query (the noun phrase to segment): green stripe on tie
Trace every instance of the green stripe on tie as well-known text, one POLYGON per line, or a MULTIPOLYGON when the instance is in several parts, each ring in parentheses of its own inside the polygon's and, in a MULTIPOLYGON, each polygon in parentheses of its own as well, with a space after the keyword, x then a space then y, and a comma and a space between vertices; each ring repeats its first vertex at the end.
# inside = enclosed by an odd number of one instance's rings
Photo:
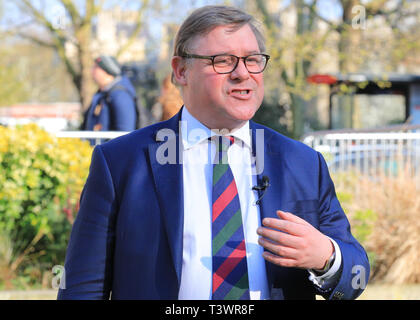
POLYGON ((229 221, 219 232, 213 239, 212 244, 212 253, 214 257, 216 254, 220 249, 226 242, 236 231, 239 227, 242 227, 242 223, 241 210, 239 209, 229 221))
POLYGON ((238 300, 245 292, 248 288, 248 275, 246 272, 242 277, 228 293, 224 298, 226 300, 238 300))
POLYGON ((219 165, 214 166, 213 173, 213 187, 224 174, 228 169, 228 165, 227 164, 223 165, 219 164, 219 165))

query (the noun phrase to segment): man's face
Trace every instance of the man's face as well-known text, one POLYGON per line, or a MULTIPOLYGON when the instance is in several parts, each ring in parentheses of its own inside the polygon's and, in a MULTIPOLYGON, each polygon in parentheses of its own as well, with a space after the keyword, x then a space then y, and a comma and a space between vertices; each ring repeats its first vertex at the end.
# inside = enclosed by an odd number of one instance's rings
MULTIPOLYGON (((214 71, 211 60, 191 59, 187 65, 185 73, 185 83, 183 89, 184 102, 193 116, 211 129, 235 129, 241 127, 244 123, 252 118, 262 103, 264 92, 263 73, 252 74, 247 71, 242 58, 239 62, 237 67, 231 74, 219 74, 214 71)), ((206 35, 195 39, 189 53, 208 56, 220 54, 231 54, 241 57, 260 52, 256 38, 249 25, 245 25, 234 32, 229 26, 218 26, 206 35)))
POLYGON ((96 63, 95 62, 94 67, 93 65, 91 72, 92 70, 92 77, 94 81, 98 84, 98 80, 100 80, 101 74, 101 70, 102 72, 101 68, 98 67, 96 63))
POLYGON ((101 87, 112 81, 113 77, 110 75, 95 63, 93 67, 92 68, 92 77, 96 84, 100 87, 101 87))

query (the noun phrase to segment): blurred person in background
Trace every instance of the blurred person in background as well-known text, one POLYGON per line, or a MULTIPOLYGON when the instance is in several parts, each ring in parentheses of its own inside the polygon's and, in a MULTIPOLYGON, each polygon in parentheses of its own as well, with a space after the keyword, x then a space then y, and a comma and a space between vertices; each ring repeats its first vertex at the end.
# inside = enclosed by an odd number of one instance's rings
POLYGON ((183 103, 182 97, 177 87, 172 83, 171 79, 171 75, 167 75, 162 82, 162 86, 161 93, 158 99, 158 102, 153 105, 152 112, 154 117, 160 121, 164 121, 169 119, 178 113, 181 108, 183 103))
POLYGON ((138 116, 136 102, 136 93, 132 84, 128 78, 122 75, 121 68, 115 57, 102 55, 95 59, 95 63, 92 69, 92 77, 99 88, 92 99, 91 105, 85 113, 82 129, 88 131, 132 131, 136 129, 138 116))

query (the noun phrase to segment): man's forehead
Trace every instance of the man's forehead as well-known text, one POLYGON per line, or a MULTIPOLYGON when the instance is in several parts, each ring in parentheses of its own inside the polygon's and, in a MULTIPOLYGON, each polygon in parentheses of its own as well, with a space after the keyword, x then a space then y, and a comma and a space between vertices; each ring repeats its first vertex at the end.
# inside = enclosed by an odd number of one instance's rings
POLYGON ((259 46, 256 37, 248 23, 242 26, 232 25, 221 25, 213 28, 204 35, 198 35, 193 39, 191 47, 193 49, 200 49, 200 52, 206 52, 206 54, 228 54, 241 49, 246 54, 259 53, 259 46), (229 41, 234 37, 241 40, 239 49, 238 47, 238 43, 229 41))

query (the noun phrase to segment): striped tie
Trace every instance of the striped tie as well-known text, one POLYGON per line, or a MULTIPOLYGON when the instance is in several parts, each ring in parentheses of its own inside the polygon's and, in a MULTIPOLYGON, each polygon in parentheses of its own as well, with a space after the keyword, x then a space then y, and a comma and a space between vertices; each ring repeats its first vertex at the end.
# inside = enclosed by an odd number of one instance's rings
POLYGON ((230 167, 227 160, 227 151, 230 145, 234 142, 233 137, 227 137, 217 136, 216 143, 216 154, 213 169, 212 213, 212 252, 213 258, 212 299, 215 300, 250 300, 249 291, 246 252, 239 198, 235 181, 230 167))

